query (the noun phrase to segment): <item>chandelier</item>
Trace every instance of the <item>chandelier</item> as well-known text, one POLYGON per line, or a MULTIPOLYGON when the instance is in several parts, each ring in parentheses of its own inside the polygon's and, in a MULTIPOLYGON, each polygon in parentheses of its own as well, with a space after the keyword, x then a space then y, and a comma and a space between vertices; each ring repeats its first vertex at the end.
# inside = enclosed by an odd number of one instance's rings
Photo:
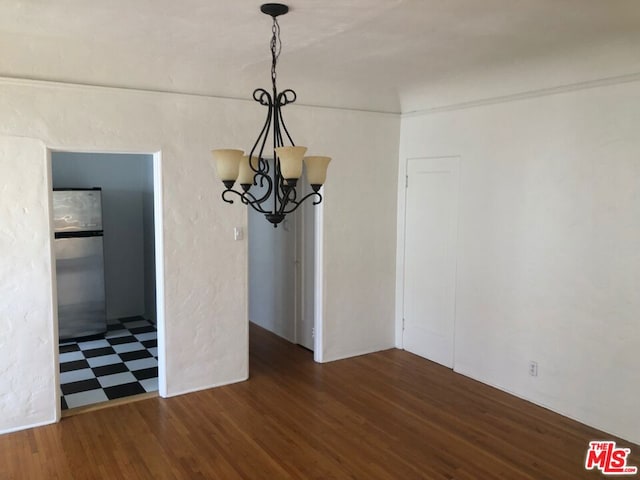
POLYGON ((242 203, 265 215, 266 219, 276 227, 290 213, 296 210, 305 200, 313 198, 313 204, 317 205, 323 200, 319 190, 325 182, 327 169, 331 158, 324 156, 304 156, 308 148, 295 145, 285 124, 281 111, 282 107, 295 102, 297 96, 293 90, 288 89, 278 92, 276 84, 276 68, 281 49, 280 30, 277 17, 286 14, 289 10, 286 5, 275 3, 269 3, 261 5, 261 11, 273 18, 272 35, 270 45, 272 62, 271 69, 272 93, 262 88, 257 88, 253 93, 253 99, 268 108, 265 122, 248 156, 243 150, 231 149, 218 149, 212 151, 216 166, 216 172, 225 187, 221 198, 228 203, 234 203, 233 196, 239 197, 242 203), (306 177, 313 191, 299 199, 296 187, 303 170, 303 162, 306 168, 306 177), (264 157, 265 146, 270 135, 273 143, 273 152, 267 151, 272 161, 264 157), (241 191, 233 189, 236 180, 240 184, 241 191), (251 186, 260 187, 252 192, 251 186))

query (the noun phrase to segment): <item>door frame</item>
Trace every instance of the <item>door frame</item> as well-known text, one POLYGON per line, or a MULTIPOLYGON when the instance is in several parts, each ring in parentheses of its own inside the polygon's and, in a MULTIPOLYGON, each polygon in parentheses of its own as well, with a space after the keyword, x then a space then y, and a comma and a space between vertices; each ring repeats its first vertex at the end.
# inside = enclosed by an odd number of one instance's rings
MULTIPOLYGON (((315 305, 320 297, 318 292, 315 271, 319 268, 316 264, 316 245, 318 241, 316 220, 321 204, 312 207, 312 215, 304 204, 299 210, 298 220, 295 224, 295 246, 294 257, 295 271, 294 316, 294 336, 296 344, 304 346, 301 342, 301 327, 309 299, 306 295, 308 291, 307 276, 309 272, 314 276, 313 282, 314 286, 310 301, 315 305), (313 245, 307 246, 305 233, 310 226, 314 227, 313 245), (307 259, 310 252, 313 260, 308 263, 307 259)), ((317 349, 316 337, 317 325, 321 321, 314 308, 312 315, 312 336, 313 352, 317 349)), ((303 195, 308 194, 310 190, 307 186, 303 191, 303 195)))
MULTIPOLYGON (((165 291, 164 276, 164 242, 162 172, 162 153, 159 149, 155 151, 125 150, 91 149, 55 147, 47 147, 46 157, 47 167, 47 185, 49 193, 48 206, 51 226, 53 223, 53 198, 52 194, 53 184, 52 161, 52 153, 57 152, 103 154, 152 155, 154 210, 153 214, 154 222, 154 231, 156 298, 156 318, 158 361, 158 393, 162 398, 167 398, 166 357, 165 291)), ((55 377, 55 422, 59 422, 62 416, 59 392, 60 391, 59 354, 57 283, 54 263, 51 270, 52 280, 53 336, 52 343, 54 347, 55 377)), ((50 257, 55 263, 54 250, 54 238, 53 229, 50 233, 50 257)))
MULTIPOLYGON (((314 327, 314 361, 320 363, 324 363, 324 355, 323 351, 324 345, 324 291, 323 287, 324 275, 324 258, 323 254, 324 248, 324 202, 315 206, 314 225, 314 327)), ((324 195, 324 187, 321 187, 320 193, 324 195)))
MULTIPOLYGON (((462 192, 460 187, 462 175, 462 159, 461 155, 450 155, 425 155, 404 157, 404 161, 400 161, 400 166, 398 174, 398 205, 397 228, 396 277, 395 340, 395 347, 399 349, 404 349, 403 333, 405 284, 404 286, 406 254, 406 211, 408 176, 408 164, 410 160, 458 159, 459 165, 458 192, 462 192)), ((454 317, 454 342, 453 347, 454 351, 453 368, 455 371, 455 357, 456 323, 454 317)), ((458 211, 457 219, 456 238, 456 251, 458 242, 460 216, 458 211)), ((455 291, 457 296, 458 286, 457 263, 457 254, 456 259, 455 291)))
MULTIPOLYGON (((323 268, 324 262, 323 258, 324 222, 324 202, 313 206, 314 214, 312 219, 314 228, 313 261, 313 298, 314 305, 313 312, 313 353, 314 361, 318 363, 324 363, 323 347, 324 343, 324 318, 323 314, 324 294, 323 284, 324 274, 323 268)), ((296 342, 298 342, 298 329, 301 317, 306 309, 305 285, 306 271, 310 267, 305 260, 308 247, 304 243, 304 231, 306 224, 310 220, 304 213, 304 208, 301 208, 299 220, 296 224, 296 238, 295 242, 296 250, 295 254, 296 266, 295 271, 300 281, 295 281, 295 287, 294 330, 296 342)), ((321 187, 320 194, 324 195, 324 187, 321 187)))

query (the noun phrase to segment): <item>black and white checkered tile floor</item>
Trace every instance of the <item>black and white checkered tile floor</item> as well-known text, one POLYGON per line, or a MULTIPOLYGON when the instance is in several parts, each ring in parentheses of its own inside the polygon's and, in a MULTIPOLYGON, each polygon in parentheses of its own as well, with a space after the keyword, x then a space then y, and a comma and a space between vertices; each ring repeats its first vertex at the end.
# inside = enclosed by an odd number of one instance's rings
POLYGON ((149 321, 141 317, 128 317, 108 325, 108 330, 102 338, 82 339, 75 341, 62 341, 59 346, 61 395, 62 409, 74 408, 102 402, 119 398, 158 390, 157 345, 156 327, 149 321))

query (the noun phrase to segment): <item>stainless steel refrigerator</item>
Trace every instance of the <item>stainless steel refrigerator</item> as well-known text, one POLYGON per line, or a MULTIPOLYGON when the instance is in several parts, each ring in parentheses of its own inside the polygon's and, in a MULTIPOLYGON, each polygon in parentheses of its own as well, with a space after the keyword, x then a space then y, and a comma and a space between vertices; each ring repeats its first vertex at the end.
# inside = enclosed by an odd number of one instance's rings
POLYGON ((59 338, 62 340, 99 334, 106 332, 106 316, 102 216, 102 197, 100 187, 90 189, 54 189, 53 196, 54 227, 58 309, 59 338))

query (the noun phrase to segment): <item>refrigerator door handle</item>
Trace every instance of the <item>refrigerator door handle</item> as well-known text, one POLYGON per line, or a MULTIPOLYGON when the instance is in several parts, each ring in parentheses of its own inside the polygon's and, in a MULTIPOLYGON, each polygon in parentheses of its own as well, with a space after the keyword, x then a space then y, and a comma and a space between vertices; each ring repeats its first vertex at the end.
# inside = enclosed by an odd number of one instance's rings
POLYGON ((69 231, 61 232, 54 232, 54 236, 56 239, 69 238, 79 238, 90 237, 103 236, 103 230, 99 230, 97 231, 79 231, 67 232, 69 231))

